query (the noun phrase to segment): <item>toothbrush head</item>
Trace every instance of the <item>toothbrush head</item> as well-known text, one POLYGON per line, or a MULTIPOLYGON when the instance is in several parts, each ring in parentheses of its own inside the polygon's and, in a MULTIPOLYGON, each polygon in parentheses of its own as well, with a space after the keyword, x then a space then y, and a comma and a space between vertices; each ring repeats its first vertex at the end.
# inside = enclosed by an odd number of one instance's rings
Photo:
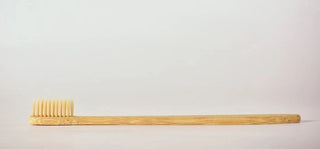
POLYGON ((74 104, 73 100, 59 99, 38 99, 40 100, 35 100, 33 103, 33 109, 32 116, 35 117, 72 117, 74 112, 74 104))

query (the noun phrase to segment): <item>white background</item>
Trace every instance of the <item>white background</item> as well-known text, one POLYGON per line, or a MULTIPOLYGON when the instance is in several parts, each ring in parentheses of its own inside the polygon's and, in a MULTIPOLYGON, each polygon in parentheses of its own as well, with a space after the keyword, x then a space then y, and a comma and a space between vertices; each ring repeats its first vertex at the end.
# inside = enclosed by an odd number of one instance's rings
POLYGON ((72 0, 39 1, 33 0, 0 0, 0 139, 0 148, 152 148, 320 148, 320 127, 319 123, 320 87, 320 2, 316 0, 231 0, 221 1, 190 0, 186 1, 172 0, 157 1, 143 0, 110 0, 106 1, 72 0), (297 113, 302 115, 302 124, 249 126, 107 126, 39 127, 31 126, 26 122, 31 112, 33 99, 42 97, 75 99, 75 115, 170 115, 193 114, 234 114, 257 113, 297 113))

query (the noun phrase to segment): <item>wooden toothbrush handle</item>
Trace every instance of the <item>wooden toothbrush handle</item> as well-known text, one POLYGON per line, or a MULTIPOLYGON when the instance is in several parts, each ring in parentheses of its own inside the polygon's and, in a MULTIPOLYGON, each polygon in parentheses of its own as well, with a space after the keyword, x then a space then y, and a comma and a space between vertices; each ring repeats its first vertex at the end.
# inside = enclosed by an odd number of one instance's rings
POLYGON ((30 123, 36 125, 237 125, 260 124, 271 124, 294 123, 300 123, 300 116, 297 114, 260 114, 258 115, 196 115, 174 116, 83 116, 61 117, 30 117, 29 120, 30 123))
POLYGON ((76 121, 76 124, 81 125, 228 125, 251 124, 270 124, 293 123, 300 123, 300 116, 296 114, 265 114, 263 115, 210 115, 188 116, 101 116, 103 117, 97 116, 98 117, 83 116, 75 117, 76 121))

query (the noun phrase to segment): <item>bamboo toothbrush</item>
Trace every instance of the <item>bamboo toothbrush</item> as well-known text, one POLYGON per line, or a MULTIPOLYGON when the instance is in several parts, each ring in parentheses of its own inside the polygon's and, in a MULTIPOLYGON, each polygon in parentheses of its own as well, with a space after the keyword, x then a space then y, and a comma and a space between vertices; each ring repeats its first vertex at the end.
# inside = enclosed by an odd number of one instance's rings
POLYGON ((42 99, 33 102, 33 112, 29 119, 29 123, 35 125, 232 125, 255 124, 271 124, 294 123, 300 123, 300 116, 297 114, 265 114, 237 115, 194 115, 172 116, 74 116, 73 112, 74 110, 74 102, 71 100, 51 100, 42 99))

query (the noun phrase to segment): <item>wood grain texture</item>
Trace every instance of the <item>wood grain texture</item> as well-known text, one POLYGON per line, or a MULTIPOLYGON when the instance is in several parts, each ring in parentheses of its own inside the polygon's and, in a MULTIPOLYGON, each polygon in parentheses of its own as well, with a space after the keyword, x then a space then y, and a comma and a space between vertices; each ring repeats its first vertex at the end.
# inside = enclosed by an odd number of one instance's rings
POLYGON ((300 116, 297 114, 261 114, 259 115, 205 115, 167 116, 83 116, 61 117, 39 117, 31 116, 29 119, 29 123, 35 125, 238 125, 261 124, 272 124, 295 123, 300 123, 300 116))

